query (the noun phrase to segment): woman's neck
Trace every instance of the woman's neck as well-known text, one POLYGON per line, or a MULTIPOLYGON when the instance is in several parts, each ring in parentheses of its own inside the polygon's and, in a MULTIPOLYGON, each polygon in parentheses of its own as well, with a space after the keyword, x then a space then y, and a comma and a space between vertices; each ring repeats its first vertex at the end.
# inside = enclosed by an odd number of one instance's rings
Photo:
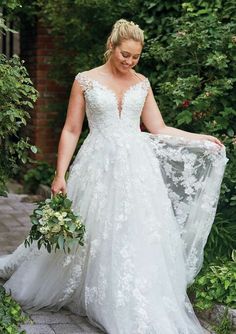
POLYGON ((129 78, 132 73, 135 70, 131 69, 125 73, 122 72, 118 70, 116 66, 113 63, 111 59, 108 59, 106 63, 103 65, 104 71, 105 69, 108 73, 112 74, 113 77, 118 78, 129 78))

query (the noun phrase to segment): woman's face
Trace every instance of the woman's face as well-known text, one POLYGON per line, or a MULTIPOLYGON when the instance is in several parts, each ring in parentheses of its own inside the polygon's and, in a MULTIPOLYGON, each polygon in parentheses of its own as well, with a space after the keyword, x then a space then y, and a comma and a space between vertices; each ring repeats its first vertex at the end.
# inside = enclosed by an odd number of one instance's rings
POLYGON ((135 41, 131 39, 132 40, 125 40, 118 46, 113 49, 111 55, 110 59, 115 67, 116 67, 116 69, 122 72, 126 72, 130 70, 132 68, 138 63, 142 50, 142 46, 140 42, 135 41))

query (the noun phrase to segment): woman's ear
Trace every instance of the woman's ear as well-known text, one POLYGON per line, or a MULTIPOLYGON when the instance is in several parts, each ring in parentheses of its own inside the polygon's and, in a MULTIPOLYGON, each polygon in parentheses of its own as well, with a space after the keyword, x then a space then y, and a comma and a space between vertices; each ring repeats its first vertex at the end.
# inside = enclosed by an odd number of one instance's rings
POLYGON ((111 41, 109 44, 109 47, 110 53, 113 49, 113 45, 111 41))

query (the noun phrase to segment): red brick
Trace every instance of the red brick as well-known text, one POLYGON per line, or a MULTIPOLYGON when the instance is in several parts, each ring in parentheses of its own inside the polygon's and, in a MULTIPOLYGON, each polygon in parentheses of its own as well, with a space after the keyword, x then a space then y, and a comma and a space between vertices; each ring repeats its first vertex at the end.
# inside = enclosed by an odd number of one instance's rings
MULTIPOLYGON (((30 111, 31 118, 26 130, 30 137, 32 142, 41 149, 42 152, 32 157, 38 159, 45 160, 49 162, 55 162, 58 143, 62 128, 59 129, 55 127, 55 123, 58 117, 58 105, 68 97, 68 92, 62 87, 52 80, 48 78, 48 73, 50 70, 54 45, 55 45, 54 41, 49 29, 40 22, 38 22, 35 31, 27 31, 21 36, 23 41, 22 48, 22 55, 25 60, 25 64, 29 70, 30 76, 40 94, 35 106, 34 110, 30 111)), ((60 36, 56 40, 59 41, 64 37, 60 36)), ((66 51, 61 50, 62 53, 66 51)))

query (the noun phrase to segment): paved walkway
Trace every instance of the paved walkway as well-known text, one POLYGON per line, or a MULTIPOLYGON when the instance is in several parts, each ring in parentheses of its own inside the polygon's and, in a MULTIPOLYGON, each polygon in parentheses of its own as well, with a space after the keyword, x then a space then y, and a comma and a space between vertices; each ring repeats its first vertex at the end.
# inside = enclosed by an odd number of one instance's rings
MULTIPOLYGON (((26 237, 30 228, 30 221, 29 216, 32 212, 35 205, 27 201, 27 195, 22 195, 10 194, 7 198, 0 197, 0 255, 11 253, 26 237)), ((75 315, 66 310, 62 310, 56 313, 45 311, 38 311, 34 313, 29 313, 34 323, 23 325, 21 329, 25 329, 27 334, 93 334, 104 333, 90 325, 86 318, 75 315)), ((211 334, 207 330, 206 333, 211 334)))
MULTIPOLYGON (((34 203, 27 202, 27 196, 23 195, 9 194, 7 198, 0 197, 0 255, 11 253, 26 237, 31 226, 29 216, 32 212, 34 207, 34 203)), ((34 323, 30 324, 22 325, 22 329, 25 329, 27 334, 98 334, 103 332, 90 325, 86 317, 81 317, 73 314, 66 310, 62 310, 56 313, 45 311, 31 312, 30 316, 34 323)))

